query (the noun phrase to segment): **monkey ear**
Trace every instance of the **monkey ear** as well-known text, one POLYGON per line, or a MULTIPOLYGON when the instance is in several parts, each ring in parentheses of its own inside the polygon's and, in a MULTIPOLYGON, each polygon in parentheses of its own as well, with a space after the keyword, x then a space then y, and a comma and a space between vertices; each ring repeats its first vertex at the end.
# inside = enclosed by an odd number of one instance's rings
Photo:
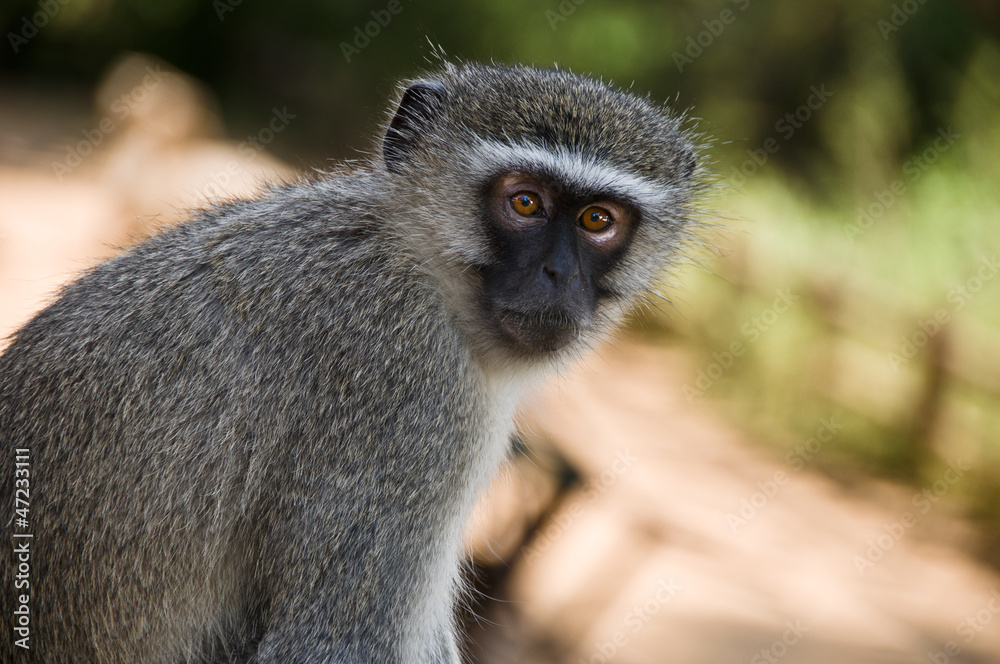
POLYGON ((410 86, 403 95, 395 115, 390 123, 383 141, 383 154, 386 165, 389 171, 396 173, 401 171, 400 164, 403 160, 414 138, 422 125, 432 118, 435 104, 444 99, 447 92, 442 84, 435 82, 419 82, 410 86))

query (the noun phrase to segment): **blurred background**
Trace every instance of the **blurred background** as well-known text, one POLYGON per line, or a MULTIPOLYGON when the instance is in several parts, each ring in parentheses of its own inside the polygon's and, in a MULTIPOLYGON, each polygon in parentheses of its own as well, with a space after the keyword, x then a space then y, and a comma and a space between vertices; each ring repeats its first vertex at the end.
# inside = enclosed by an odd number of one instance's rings
POLYGON ((470 592, 465 613, 468 659, 480 662, 751 662, 1000 662, 1000 58, 1000 4, 989 0, 816 0, 812 2, 597 0, 511 0, 461 4, 430 0, 272 2, 263 0, 6 0, 0 17, 0 335, 10 334, 80 270, 186 215, 184 210, 369 152, 397 80, 434 66, 433 44, 453 58, 557 65, 600 76, 686 111, 706 140, 708 247, 665 278, 664 299, 635 317, 626 333, 532 399, 525 409, 517 453, 470 526, 470 592))

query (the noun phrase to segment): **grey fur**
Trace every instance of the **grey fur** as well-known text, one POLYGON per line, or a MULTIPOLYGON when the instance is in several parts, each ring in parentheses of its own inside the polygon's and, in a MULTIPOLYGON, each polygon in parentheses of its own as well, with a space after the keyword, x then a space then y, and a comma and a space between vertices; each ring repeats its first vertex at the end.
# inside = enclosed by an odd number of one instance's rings
MULTIPOLYGON (((430 97, 423 117, 403 126, 391 170, 380 157, 359 168, 273 189, 258 199, 218 205, 91 270, 22 328, 0 359, 0 439, 6 462, 0 481, 4 505, 12 506, 14 448, 31 449, 32 651, 12 646, 13 573, 10 549, 0 557, 2 651, 5 661, 171 664, 181 662, 458 662, 452 610, 465 516, 505 453, 513 409, 526 384, 593 343, 640 297, 679 249, 691 215, 693 147, 676 120, 646 101, 567 72, 448 64, 427 78, 444 92, 430 97), (503 348, 481 309, 482 285, 474 267, 494 259, 480 225, 483 177, 514 166, 490 145, 519 146, 605 164, 653 186, 630 252, 606 278, 610 296, 579 343, 545 357, 525 357, 503 348)), ((556 186, 575 187, 562 171, 550 173, 556 186)))

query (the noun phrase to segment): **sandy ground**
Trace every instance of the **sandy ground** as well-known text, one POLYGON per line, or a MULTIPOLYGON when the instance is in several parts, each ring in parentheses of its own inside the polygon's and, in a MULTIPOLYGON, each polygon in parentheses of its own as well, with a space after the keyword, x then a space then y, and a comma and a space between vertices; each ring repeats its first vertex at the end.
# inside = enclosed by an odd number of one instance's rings
MULTIPOLYGON (((496 624, 483 629, 480 662, 546 661, 648 663, 782 662, 795 663, 1000 662, 1000 575, 961 551, 969 533, 943 500, 933 504, 919 489, 863 480, 848 489, 811 470, 808 463, 778 458, 752 443, 709 408, 691 408, 680 391, 689 370, 680 350, 620 341, 547 390, 532 408, 531 435, 550 442, 578 469, 585 480, 522 548, 501 591, 504 603, 493 605, 487 617, 496 624)), ((838 433, 835 419, 818 422, 813 454, 822 454, 822 440, 838 433)), ((512 471, 502 486, 517 486, 529 480, 512 471)), ((962 473, 960 461, 945 483, 962 473)))

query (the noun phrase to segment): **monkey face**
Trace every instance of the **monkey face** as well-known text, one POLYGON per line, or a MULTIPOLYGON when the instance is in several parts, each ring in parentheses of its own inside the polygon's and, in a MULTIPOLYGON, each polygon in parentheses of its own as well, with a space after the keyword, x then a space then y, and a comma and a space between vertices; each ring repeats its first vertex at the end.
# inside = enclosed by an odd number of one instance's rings
POLYGON ((408 85, 388 126, 382 145, 385 181, 393 189, 387 200, 412 201, 402 222, 413 239, 410 245, 438 282, 448 284, 447 304, 477 355, 492 362, 557 360, 593 345, 621 322, 626 312, 649 294, 691 236, 697 182, 695 145, 675 116, 643 99, 614 89, 603 83, 563 71, 452 65, 435 75, 408 85))
POLYGON ((573 191, 543 174, 503 173, 485 186, 483 218, 494 261, 479 268, 483 281, 484 309, 504 341, 520 351, 535 354, 557 351, 585 335, 594 322, 601 300, 611 297, 602 279, 626 250, 633 234, 638 215, 629 203, 597 192, 573 191))

